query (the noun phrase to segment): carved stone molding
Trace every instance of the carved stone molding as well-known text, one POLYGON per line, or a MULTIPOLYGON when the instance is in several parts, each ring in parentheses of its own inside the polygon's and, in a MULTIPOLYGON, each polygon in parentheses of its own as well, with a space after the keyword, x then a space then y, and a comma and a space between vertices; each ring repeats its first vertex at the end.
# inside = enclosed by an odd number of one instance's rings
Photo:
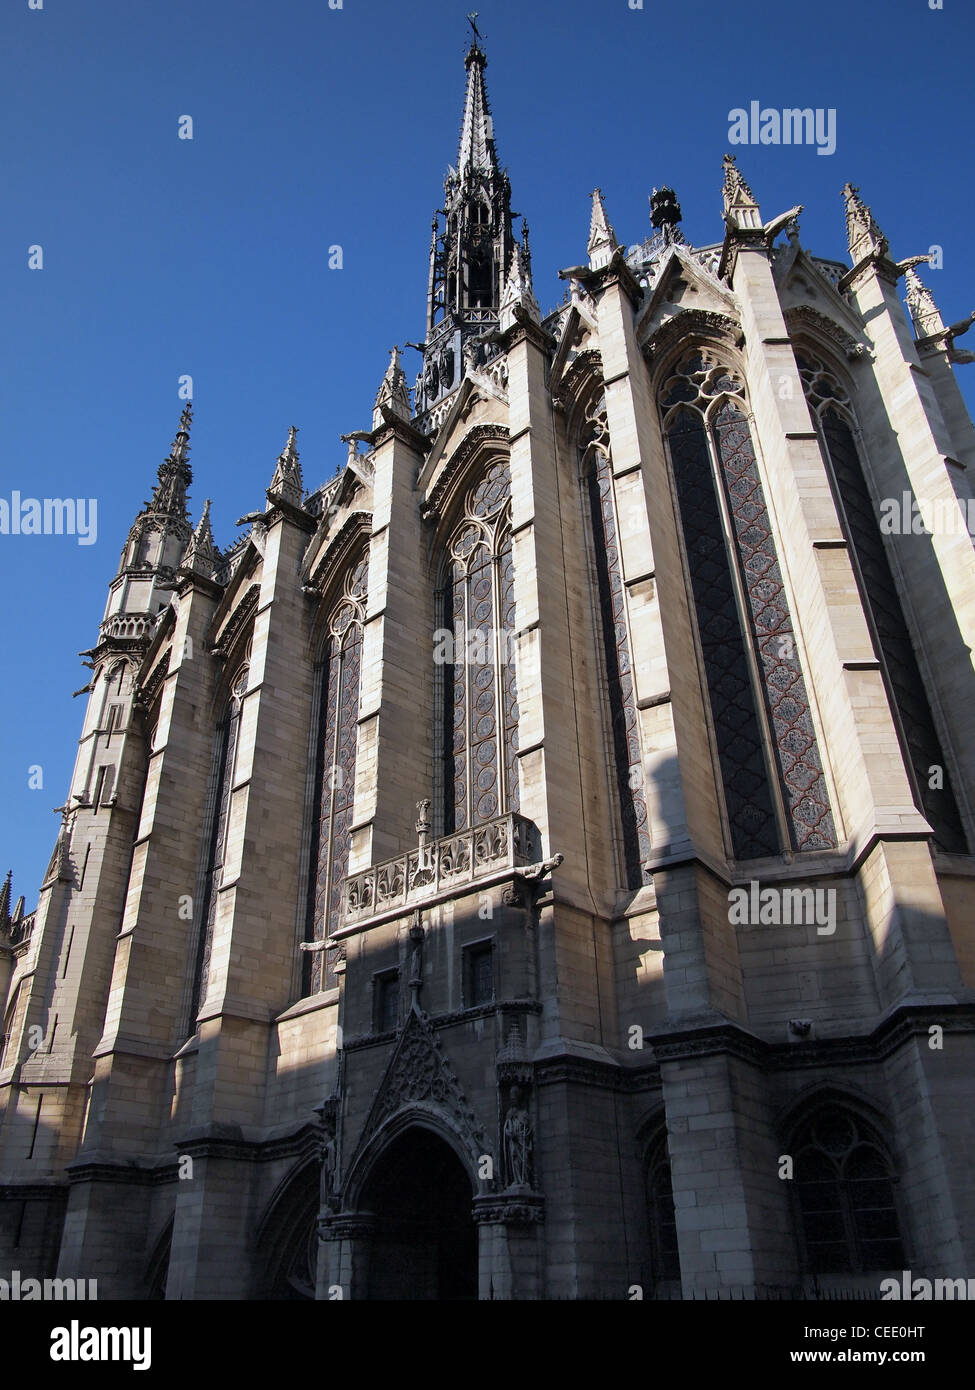
POLYGON ((803 328, 812 329, 840 346, 848 360, 855 361, 868 355, 867 347, 825 314, 809 305, 797 305, 785 311, 784 318, 790 334, 800 333, 803 328))
POLYGON ((211 650, 212 654, 225 659, 233 648, 245 626, 251 621, 257 609, 260 592, 260 584, 252 583, 241 600, 227 617, 211 650))
POLYGON ((730 317, 713 310, 687 309, 678 312, 659 327, 643 346, 644 357, 650 365, 655 365, 665 353, 689 338, 718 339, 739 347, 744 341, 740 324, 730 317))
POLYGON ((347 1171, 351 1172, 370 1141, 380 1128, 400 1112, 428 1107, 439 1111, 461 1137, 473 1159, 486 1152, 484 1133, 456 1075, 445 1060, 440 1039, 419 1011, 412 1008, 394 1048, 347 1171))
POLYGON ((507 426, 499 424, 481 424, 469 430, 442 470, 440 477, 421 508, 421 514, 425 522, 434 520, 442 514, 446 503, 476 452, 486 445, 493 444, 507 446, 510 433, 507 426))
POLYGON ((594 382, 602 382, 603 372, 602 356, 598 349, 590 348, 580 353, 563 373, 552 392, 553 405, 558 410, 568 413, 591 388, 594 382))
POLYGON ((540 1194, 526 1191, 484 1195, 473 1198, 473 1217, 476 1224, 524 1225, 539 1224, 544 1221, 545 1198, 540 1194))

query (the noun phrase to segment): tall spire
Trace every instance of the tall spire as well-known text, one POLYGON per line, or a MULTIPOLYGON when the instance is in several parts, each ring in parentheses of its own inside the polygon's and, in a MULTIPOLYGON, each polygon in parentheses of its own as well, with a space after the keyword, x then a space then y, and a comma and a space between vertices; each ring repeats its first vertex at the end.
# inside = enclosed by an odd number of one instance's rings
POLYGON ((417 414, 427 410, 458 385, 464 376, 465 343, 496 327, 515 243, 509 179, 498 161, 484 75, 487 60, 476 25, 476 15, 472 17, 473 38, 465 58, 467 80, 456 168, 451 165, 445 178, 443 203, 434 218, 431 241, 426 337, 415 405, 417 414))
POLYGON ((498 164, 494 141, 492 120, 484 80, 484 70, 487 65, 487 57, 474 37, 465 59, 468 77, 457 164, 457 174, 462 181, 476 171, 497 170, 498 164))
POLYGON ((887 257, 889 250, 889 243, 874 218, 870 209, 859 196, 859 188, 847 183, 843 190, 848 238, 851 260, 855 265, 868 256, 887 257))
POLYGON ((159 467, 158 478, 151 501, 147 505, 149 511, 169 516, 187 518, 187 505, 186 490, 192 481, 192 471, 188 460, 190 427, 192 422, 192 404, 187 402, 181 414, 179 425, 169 456, 159 467))

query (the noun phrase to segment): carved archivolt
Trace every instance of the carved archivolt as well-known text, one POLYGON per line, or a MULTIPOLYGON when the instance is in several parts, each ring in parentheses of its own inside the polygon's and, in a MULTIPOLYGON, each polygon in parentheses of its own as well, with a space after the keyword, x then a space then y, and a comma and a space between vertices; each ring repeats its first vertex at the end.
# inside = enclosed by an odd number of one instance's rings
POLYGON ((688 339, 697 338, 727 342, 734 346, 740 346, 743 341, 741 326, 732 318, 716 311, 692 309, 680 311, 661 325, 643 346, 643 352, 648 363, 655 364, 672 348, 688 339))
POLYGON ((799 305, 788 309, 784 316, 790 335, 809 328, 840 346, 849 360, 856 360, 867 355, 867 347, 825 314, 808 305, 799 305))
POLYGON ((506 448, 510 433, 506 426, 498 424, 482 424, 470 429, 443 468, 439 477, 422 508, 423 520, 430 520, 441 517, 449 510, 450 501, 459 489, 463 477, 476 454, 487 446, 494 446, 495 452, 500 445, 506 448))
POLYGON ((439 1037, 416 1009, 412 1009, 400 1035, 360 1137, 354 1157, 347 1170, 350 1174, 378 1132, 401 1115, 428 1110, 449 1126, 462 1140, 475 1170, 479 1156, 489 1152, 483 1130, 469 1104, 458 1079, 444 1058, 439 1037))

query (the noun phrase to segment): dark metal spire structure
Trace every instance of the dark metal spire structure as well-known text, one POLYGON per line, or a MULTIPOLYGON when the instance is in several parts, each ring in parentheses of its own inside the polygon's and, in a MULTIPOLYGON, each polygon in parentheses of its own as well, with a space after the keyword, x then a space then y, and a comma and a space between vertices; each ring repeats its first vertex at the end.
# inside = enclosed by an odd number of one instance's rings
POLYGON ((463 372, 465 342, 495 329, 515 242, 512 226, 511 193, 507 173, 499 164, 484 76, 487 61, 474 13, 468 17, 474 34, 465 58, 467 81, 456 166, 450 166, 445 180, 443 205, 433 219, 426 337, 421 375, 417 383, 416 412, 428 409, 455 387, 463 372))

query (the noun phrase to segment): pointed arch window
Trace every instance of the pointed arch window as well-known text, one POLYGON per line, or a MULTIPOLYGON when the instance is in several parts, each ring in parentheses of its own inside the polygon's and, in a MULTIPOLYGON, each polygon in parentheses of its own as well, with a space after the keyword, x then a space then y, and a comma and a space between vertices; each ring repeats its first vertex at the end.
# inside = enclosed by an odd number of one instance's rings
POLYGON ((905 1260, 894 1190, 893 1167, 884 1144, 870 1125, 844 1106, 830 1106, 820 1109, 801 1126, 790 1148, 795 1160, 793 1191, 799 1222, 800 1243, 806 1270, 813 1274, 859 1273, 904 1267, 905 1260))
POLYGON ((860 457, 849 396, 839 379, 814 357, 805 353, 797 358, 807 402, 822 441, 838 515, 854 560, 854 571, 895 720, 897 732, 913 788, 915 804, 931 825, 938 845, 951 852, 968 853, 967 842, 938 733, 860 457), (942 787, 931 788, 931 768, 943 768, 942 787))
POLYGON ((696 348, 681 359, 662 386, 660 402, 672 466, 734 854, 740 858, 779 854, 781 841, 777 806, 781 806, 790 847, 802 852, 836 847, 836 833, 790 612, 745 408, 743 382, 708 350, 696 348))
MULTIPOLYGON (((315 818, 311 859, 306 940, 319 940, 330 935, 338 923, 342 880, 348 871, 353 817, 363 631, 368 581, 368 560, 362 559, 348 574, 341 597, 328 621, 325 654, 321 670, 321 698, 316 767, 315 818)), ((306 955, 303 993, 315 993, 334 984, 333 953, 312 952, 306 955)))
POLYGON ((664 1130, 650 1146, 645 1169, 646 1196, 651 1255, 651 1268, 654 1281, 679 1280, 681 1276, 674 1196, 666 1133, 664 1130))
POLYGON ((441 631, 449 636, 438 664, 440 687, 440 798, 444 834, 488 821, 508 811, 518 811, 517 736, 518 710, 513 647, 514 617, 514 573, 510 519, 510 477, 507 459, 497 459, 467 495, 460 520, 446 547, 437 600, 441 631))
POLYGON ((626 882, 629 888, 638 888, 649 879, 643 866, 651 853, 642 758, 619 543, 619 530, 605 397, 603 393, 594 400, 587 411, 580 440, 582 477, 588 501, 601 637, 626 882))
POLYGON ((249 677, 248 667, 244 666, 234 678, 223 718, 218 726, 214 767, 215 775, 213 807, 204 881, 201 917, 203 924, 199 945, 195 986, 192 999, 191 1020, 195 1019, 206 996, 218 897, 226 851, 230 803, 235 772, 242 704, 249 677))

